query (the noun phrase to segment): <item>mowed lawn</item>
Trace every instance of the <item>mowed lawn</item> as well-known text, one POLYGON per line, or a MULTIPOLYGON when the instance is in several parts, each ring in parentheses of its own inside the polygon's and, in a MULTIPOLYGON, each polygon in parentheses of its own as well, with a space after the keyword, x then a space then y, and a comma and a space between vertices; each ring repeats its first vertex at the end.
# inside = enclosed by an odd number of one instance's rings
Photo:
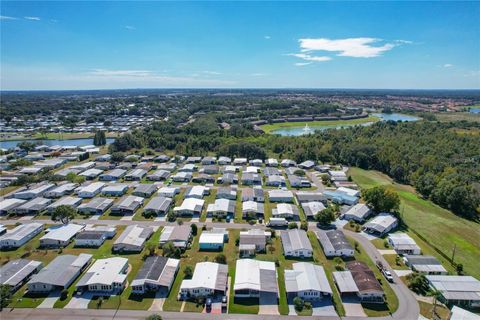
POLYGON ((266 133, 270 133, 271 131, 283 128, 300 127, 304 127, 307 123, 310 127, 317 126, 331 126, 352 125, 361 124, 369 122, 375 122, 381 120, 377 117, 373 116, 368 116, 370 117, 356 119, 344 120, 334 120, 328 121, 330 120, 319 121, 297 122, 283 122, 263 125, 259 127, 264 130, 266 133))
MULTIPOLYGON (((403 220, 408 227, 410 233, 414 235, 413 230, 426 239, 431 247, 426 250, 440 258, 441 256, 434 248, 438 250, 450 258, 456 245, 455 258, 455 262, 463 264, 465 272, 477 278, 480 278, 480 268, 478 268, 478 261, 480 261, 480 224, 467 220, 455 215, 451 212, 436 205, 430 201, 420 198, 411 186, 404 185, 393 182, 389 177, 377 171, 369 171, 356 168, 350 168, 349 173, 357 184, 362 188, 368 188, 379 185, 390 185, 397 191, 401 199, 401 207, 400 209, 403 220)), ((449 270, 452 266, 444 266, 449 270)), ((443 257, 441 261, 447 261, 443 257)))

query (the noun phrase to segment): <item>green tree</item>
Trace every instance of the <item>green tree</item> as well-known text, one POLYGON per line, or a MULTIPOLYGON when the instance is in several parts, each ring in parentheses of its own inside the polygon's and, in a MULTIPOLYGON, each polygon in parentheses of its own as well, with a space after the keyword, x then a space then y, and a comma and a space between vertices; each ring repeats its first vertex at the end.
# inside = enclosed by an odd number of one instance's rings
POLYGON ((196 224, 192 223, 194 224, 191 224, 191 229, 193 237, 194 236, 196 236, 198 232, 198 228, 196 224))
POLYGON ((298 227, 297 223, 293 222, 289 222, 291 223, 288 223, 288 229, 297 229, 298 227))
POLYGON ((429 290, 430 289, 428 281, 424 275, 417 272, 416 272, 409 274, 407 277, 408 287, 414 292, 421 295, 425 295, 429 290))
POLYGON ((68 224, 71 220, 75 218, 76 214, 76 209, 70 206, 65 205, 61 205, 57 207, 56 207, 52 213, 50 218, 54 221, 60 221, 64 224, 68 224))
POLYGON ((176 258, 180 258, 181 252, 181 250, 180 249, 175 247, 172 241, 168 241, 170 242, 165 243, 162 248, 163 252, 163 256, 176 258))
POLYGON ((98 129, 95 133, 93 141, 93 144, 96 146, 101 146, 106 145, 106 138, 105 131, 99 130, 98 129))
POLYGON ((9 285, 1 284, 0 285, 0 310, 8 306, 11 302, 12 293, 11 292, 11 288, 9 285))
POLYGON ((156 314, 153 314, 148 316, 144 319, 147 320, 162 320, 162 317, 160 315, 156 314))
POLYGON ((303 299, 297 296, 297 297, 294 298, 293 301, 295 309, 296 310, 300 312, 301 311, 302 311, 305 305, 305 303, 303 299))
POLYGON ((193 275, 193 270, 191 266, 189 265, 187 265, 184 270, 183 273, 184 271, 184 278, 187 279, 191 279, 193 275))
POLYGON ((320 225, 324 225, 325 226, 331 224, 335 219, 335 212, 333 208, 332 207, 328 207, 315 215, 315 219, 320 225))
POLYGON ((221 264, 225 264, 227 263, 227 259, 225 255, 222 253, 218 254, 217 254, 215 258, 215 262, 221 264))
POLYGON ((366 203, 374 209, 377 213, 384 212, 397 212, 399 208, 400 204, 400 199, 397 193, 391 188, 383 186, 377 186, 372 188, 364 190, 362 193, 362 195, 366 203))
POLYGON ((125 154, 122 152, 116 152, 112 153, 112 155, 111 160, 114 162, 122 162, 125 158, 125 154))

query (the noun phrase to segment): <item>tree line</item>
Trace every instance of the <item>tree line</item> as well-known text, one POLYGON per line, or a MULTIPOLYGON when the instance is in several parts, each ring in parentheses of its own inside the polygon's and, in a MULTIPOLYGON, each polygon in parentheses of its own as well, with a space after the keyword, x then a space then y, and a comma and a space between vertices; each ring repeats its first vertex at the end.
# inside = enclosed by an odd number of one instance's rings
POLYGON ((110 152, 127 151, 132 149, 151 148, 160 152, 168 150, 187 156, 193 155, 202 156, 208 154, 265 159, 269 156, 292 159, 300 163, 308 159, 326 163, 338 163, 370 170, 377 170, 387 174, 398 182, 413 185, 422 196, 459 215, 470 218, 477 218, 480 213, 480 140, 478 135, 461 135, 455 132, 455 128, 478 128, 478 123, 456 122, 446 123, 422 121, 411 123, 381 122, 366 127, 360 126, 339 130, 325 130, 309 136, 297 137, 283 137, 275 135, 263 135, 253 130, 249 124, 234 125, 229 131, 219 128, 215 116, 207 115, 180 128, 169 122, 157 122, 146 128, 128 133, 117 139, 110 147, 110 152))

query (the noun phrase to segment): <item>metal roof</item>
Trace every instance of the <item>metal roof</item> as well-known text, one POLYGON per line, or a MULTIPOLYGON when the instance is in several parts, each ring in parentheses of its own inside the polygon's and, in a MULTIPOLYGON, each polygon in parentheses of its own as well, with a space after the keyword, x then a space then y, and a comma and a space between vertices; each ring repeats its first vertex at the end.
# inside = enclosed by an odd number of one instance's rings
POLYGON ((274 262, 254 260, 255 259, 239 259, 236 263, 236 269, 234 286, 234 290, 239 290, 248 289, 269 292, 274 292, 278 293, 277 276, 274 262))
POLYGON ((281 232, 281 236, 283 248, 284 248, 284 252, 291 251, 302 250, 306 250, 313 251, 313 249, 305 231, 301 229, 294 229, 290 230, 286 230, 281 232))
POLYGON ((192 279, 187 279, 183 280, 181 285, 181 289, 202 288, 206 288, 221 291, 225 291, 227 285, 228 271, 228 267, 227 265, 210 262, 201 262, 196 264, 194 272, 192 279))
POLYGON ((324 270, 322 266, 311 264, 313 263, 301 262, 291 264, 293 268, 292 270, 285 270, 285 274, 286 292, 296 292, 309 290, 313 290, 321 292, 326 293, 332 294, 332 290, 330 286, 324 270))
POLYGON ((7 263, 0 268, 0 283, 8 285, 15 287, 20 284, 35 270, 42 265, 42 262, 24 259, 15 259, 17 260, 12 260, 7 263))
POLYGON ((80 254, 79 256, 71 255, 64 255, 58 256, 37 274, 33 276, 29 283, 42 283, 49 284, 57 286, 65 286, 71 282, 71 280, 79 274, 81 269, 89 263, 93 256, 89 254, 80 254))

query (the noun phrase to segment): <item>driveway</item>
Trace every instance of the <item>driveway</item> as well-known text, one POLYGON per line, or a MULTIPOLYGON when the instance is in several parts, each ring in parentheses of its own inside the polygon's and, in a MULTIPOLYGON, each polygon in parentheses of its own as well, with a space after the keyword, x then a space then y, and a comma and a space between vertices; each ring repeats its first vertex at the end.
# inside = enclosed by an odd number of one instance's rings
POLYGON ((80 295, 74 295, 70 301, 64 308, 71 309, 88 309, 88 305, 91 300, 93 296, 93 293, 89 292, 85 292, 80 295))
POLYGON ((312 302, 312 316, 338 316, 335 310, 332 300, 328 298, 326 298, 319 301, 312 302))
POLYGON ((270 293, 262 292, 260 293, 259 302, 259 314, 270 315, 279 315, 277 300, 277 293, 270 293))
POLYGON ((60 295, 60 291, 53 291, 43 300, 41 304, 36 307, 39 308, 47 308, 45 309, 53 308, 54 305, 57 300, 59 299, 60 295))
POLYGON ((365 317, 367 316, 364 311, 359 299, 356 297, 342 297, 342 303, 344 307, 346 316, 359 317, 365 317))
POLYGON ((163 311, 163 306, 166 299, 166 293, 164 292, 159 292, 161 291, 157 292, 151 306, 150 305, 149 311, 163 311))

